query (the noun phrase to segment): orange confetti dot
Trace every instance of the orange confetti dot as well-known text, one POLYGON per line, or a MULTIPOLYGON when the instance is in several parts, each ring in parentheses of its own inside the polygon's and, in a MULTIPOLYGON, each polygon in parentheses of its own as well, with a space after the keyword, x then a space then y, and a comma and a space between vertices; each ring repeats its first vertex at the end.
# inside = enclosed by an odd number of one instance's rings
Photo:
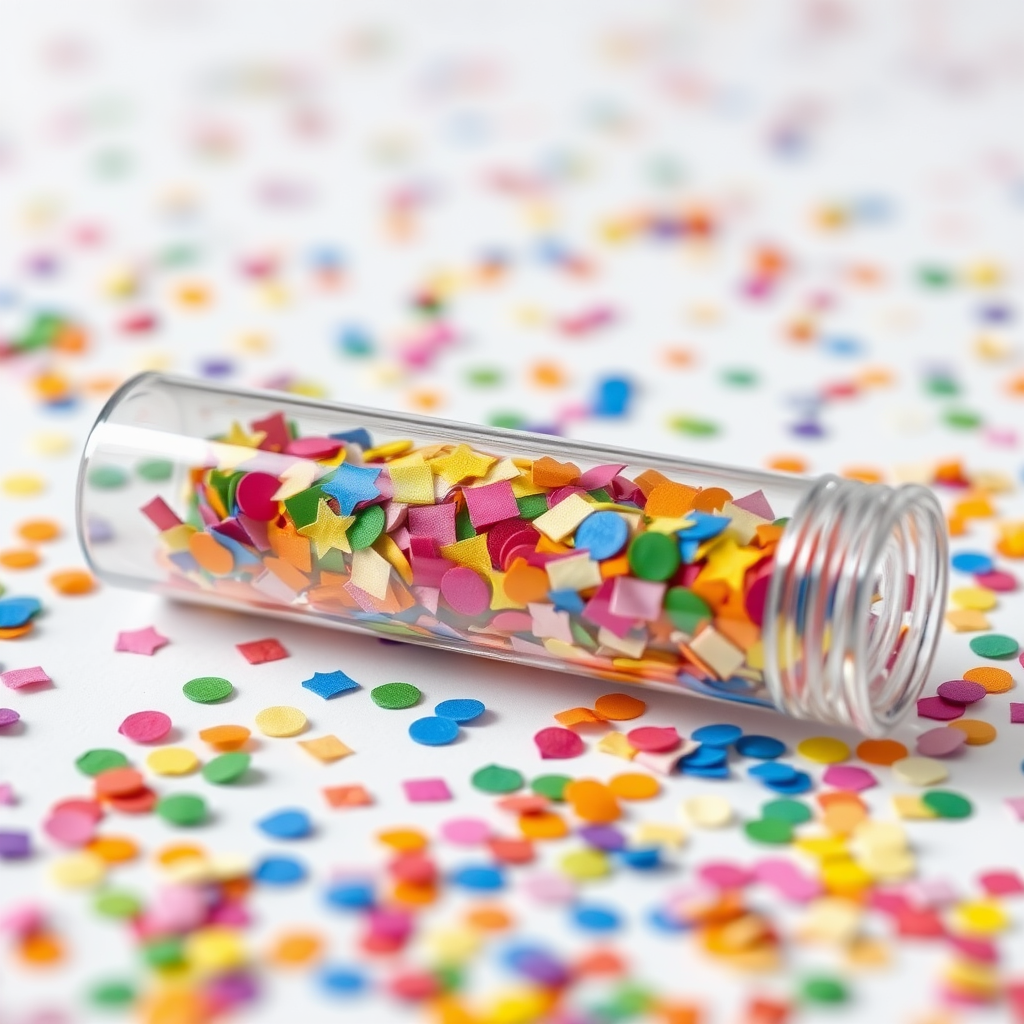
POLYGON ((519 818, 519 827, 524 836, 532 840, 553 840, 565 837, 569 831, 567 824, 561 816, 554 812, 548 811, 544 812, 522 814, 519 818))
POLYGON ((465 924, 480 931, 495 932, 505 930, 512 926, 514 920, 511 914, 502 906, 486 904, 469 909, 465 916, 465 924))
POLYGON ((205 859, 206 855, 204 848, 195 844, 182 843, 165 846, 154 854, 154 860, 159 864, 166 867, 188 860, 200 860, 205 859))
POLYGON ((646 702, 628 694, 612 693, 600 696, 595 702, 594 709, 603 719, 617 721, 632 720, 642 715, 646 710, 646 702))
POLYGON ((0 552, 0 564, 7 568, 16 570, 32 568, 39 564, 40 558, 37 552, 31 549, 25 548, 23 549, 8 549, 0 552))
POLYGON ((516 559, 504 578, 503 585, 505 593, 513 602, 524 605, 541 600, 547 596, 550 585, 547 574, 543 569, 530 565, 523 559, 516 559))
POLYGON ((426 848, 428 844, 428 837, 419 830, 409 828, 407 829, 392 829, 377 834, 378 841, 395 850, 406 852, 420 851, 426 848))
POLYGON ((647 498, 644 510, 646 516, 656 517, 679 518, 692 509, 694 500, 699 490, 695 488, 670 481, 656 485, 647 498))
POLYGON ((19 952, 23 961, 34 966, 47 966, 58 963, 64 959, 64 945, 56 934, 46 931, 33 931, 22 938, 19 947, 19 952))
POLYGON ((204 729, 199 732, 200 739, 217 749, 224 750, 235 750, 244 746, 251 736, 251 732, 247 727, 236 725, 221 725, 204 729))
POLYGON ((606 720, 589 708, 579 707, 556 713, 554 717, 559 723, 568 728, 578 725, 602 723, 606 720))
POLYGON ((1012 676, 1007 670, 995 667, 981 666, 964 671, 962 678, 982 685, 988 693, 1001 693, 1006 692, 1014 686, 1014 681, 1012 676))
POLYGON ((138 856, 139 848, 135 841, 125 836, 97 836, 87 844, 86 849, 95 854, 109 864, 113 864, 129 862, 138 856))
POLYGON ((643 800, 650 799, 658 795, 660 791, 660 785, 654 777, 643 773, 623 773, 613 777, 609 781, 608 786, 612 793, 620 799, 629 800, 643 800))
POLYGON ((869 739, 861 742, 856 749, 856 756, 867 763, 884 766, 888 766, 901 759, 908 756, 908 750, 906 746, 896 740, 888 739, 869 739))
POLYGON ((432 884, 420 884, 402 881, 396 884, 392 891, 392 897, 395 902, 411 905, 426 905, 434 902, 437 897, 437 887, 432 884))
POLYGON ((576 814, 585 821, 597 824, 607 824, 620 818, 621 811, 615 794, 605 785, 595 780, 583 779, 568 783, 564 790, 564 799, 571 804, 576 814))
POLYGON ((106 770, 96 775, 93 781, 95 794, 99 797, 110 798, 128 796, 138 793, 145 788, 143 776, 135 769, 128 767, 119 767, 106 770))
POLYGON ((567 377, 561 366, 557 363, 549 361, 544 361, 533 364, 529 372, 529 379, 536 387, 555 388, 563 387, 567 381, 567 377))
POLYGON ((59 537, 61 533, 60 525, 56 521, 48 519, 35 519, 22 522, 17 528, 17 534, 23 540, 30 542, 45 542, 53 540, 59 537))
POLYGON ((285 967, 304 966, 314 962, 320 958, 325 945, 323 936, 316 932, 299 929, 284 932, 276 937, 267 951, 267 959, 276 966, 285 967))
POLYGON ((92 575, 84 570, 64 570, 51 575, 49 579, 50 584, 58 593, 68 596, 84 595, 90 593, 95 587, 95 581, 92 575))
POLYGON ((947 724, 949 728, 955 728, 965 733, 967 745, 986 745, 994 741, 998 735, 995 727, 989 723, 978 719, 961 719, 947 724))
POLYGON ((15 639, 27 634, 32 630, 33 626, 31 621, 21 626, 0 628, 0 639, 15 639))
POLYGON ((790 455, 781 455, 769 458, 766 464, 768 468, 774 471, 800 474, 808 471, 808 464, 806 460, 800 456, 790 455))

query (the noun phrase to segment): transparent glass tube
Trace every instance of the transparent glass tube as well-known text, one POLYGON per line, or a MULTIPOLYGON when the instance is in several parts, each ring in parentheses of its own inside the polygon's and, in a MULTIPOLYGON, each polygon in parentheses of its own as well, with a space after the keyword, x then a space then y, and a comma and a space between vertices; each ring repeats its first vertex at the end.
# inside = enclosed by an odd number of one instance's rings
POLYGON ((276 393, 245 391, 155 373, 128 381, 107 403, 88 438, 78 481, 78 520, 82 546, 94 573, 107 583, 546 668, 779 709, 791 715, 883 733, 914 705, 933 659, 947 597, 945 520, 932 492, 915 485, 894 488, 829 477, 808 479, 639 453, 594 444, 344 406, 276 393))

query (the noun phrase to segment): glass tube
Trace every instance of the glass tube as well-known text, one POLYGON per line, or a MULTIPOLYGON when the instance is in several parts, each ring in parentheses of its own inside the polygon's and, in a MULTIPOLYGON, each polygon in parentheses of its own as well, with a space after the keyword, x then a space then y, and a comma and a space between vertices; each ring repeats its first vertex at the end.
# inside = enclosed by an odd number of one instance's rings
POLYGON ((946 601, 947 551, 944 517, 932 491, 914 484, 895 488, 830 477, 810 479, 659 456, 570 440, 350 407, 278 393, 261 393, 151 373, 129 380, 107 403, 88 438, 78 480, 78 521, 82 547, 100 580, 182 599, 290 618, 538 667, 779 709, 791 715, 882 734, 915 704, 933 660, 946 601))

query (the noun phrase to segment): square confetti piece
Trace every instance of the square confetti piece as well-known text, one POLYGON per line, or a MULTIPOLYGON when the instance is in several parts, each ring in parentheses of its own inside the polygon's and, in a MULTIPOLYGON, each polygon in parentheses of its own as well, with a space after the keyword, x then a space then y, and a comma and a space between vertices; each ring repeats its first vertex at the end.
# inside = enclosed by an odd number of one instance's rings
POLYGON ((350 784, 323 788, 323 793, 329 806, 336 808, 367 806, 373 804, 373 798, 362 784, 350 784))
POLYGON ((1024 703, 1018 702, 1010 702, 1010 721, 1014 724, 1024 724, 1024 703))
POLYGON ((503 520, 518 517, 519 511, 510 483, 506 481, 498 481, 487 485, 465 489, 463 493, 466 501, 471 523, 477 530, 503 520))
POLYGON ((402 785, 407 798, 411 802, 441 802, 452 799, 452 794, 444 778, 427 778, 425 779, 415 779, 403 781, 402 785))
POLYGON ((302 688, 309 690, 325 699, 329 699, 348 691, 361 688, 359 684, 340 670, 327 673, 315 672, 313 676, 301 682, 302 688))
POLYGON ((45 671, 39 665, 20 669, 11 669, 0 673, 0 679, 8 688, 17 690, 31 685, 50 684, 52 681, 45 671))
POLYGON ((249 663, 254 665, 281 660, 289 656, 288 652, 278 640, 271 638, 259 640, 235 645, 237 649, 249 663))
POLYGON ((31 852, 30 836, 28 832, 14 831, 0 831, 0 859, 21 859, 29 856, 31 852))
POLYGON ((354 753, 354 751, 332 733, 324 736, 311 739, 298 741, 298 745, 323 763, 332 763, 354 753))

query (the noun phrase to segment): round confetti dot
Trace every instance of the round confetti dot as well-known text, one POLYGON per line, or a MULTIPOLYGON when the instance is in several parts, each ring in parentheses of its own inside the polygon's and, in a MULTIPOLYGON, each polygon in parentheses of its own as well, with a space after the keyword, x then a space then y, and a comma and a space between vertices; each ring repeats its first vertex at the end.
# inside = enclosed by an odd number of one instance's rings
POLYGON ((147 459, 138 463, 135 468, 136 474, 142 479, 152 482, 160 482, 170 479, 174 470, 174 464, 170 460, 162 459, 147 459))
POLYGON ((90 1003, 102 1009, 120 1009, 130 1007, 135 1001, 137 997, 137 990, 129 981, 105 980, 94 984, 88 991, 88 998, 90 1003))
POLYGON ((84 850, 73 853, 54 862, 51 867, 51 878, 59 885, 69 888, 88 888, 99 884, 104 879, 107 869, 106 863, 98 856, 89 851, 84 850))
POLYGON ((477 770, 471 777, 471 782, 474 787, 484 792, 502 794, 514 792, 523 787, 524 781, 522 774, 514 769, 496 765, 490 765, 477 770))
POLYGON ((964 705, 945 701, 942 697, 936 696, 920 698, 917 702, 917 713, 919 717, 942 721, 949 721, 961 717, 965 712, 964 705))
POLYGON ((96 585, 94 577, 89 573, 83 570, 66 570, 51 574, 49 582, 56 592, 65 596, 77 596, 87 594, 93 591, 96 585))
POLYGON ((320 969, 317 974, 318 983, 327 994, 338 996, 351 996, 362 992, 367 986, 366 976, 356 968, 333 965, 328 965, 320 969))
POLYGON ((986 721, 975 719, 962 719, 951 723, 946 728, 956 729, 963 732, 967 737, 966 741, 967 745, 972 746, 986 745, 993 742, 997 736, 997 731, 995 727, 986 721))
POLYGON ((809 806, 797 800, 784 799, 770 801, 763 805, 761 812, 763 819, 777 819, 785 821, 792 825, 800 825, 813 819, 813 812, 809 806))
POLYGON ((735 749, 741 756, 761 760, 772 760, 786 754, 786 747, 783 742, 773 737, 757 735, 743 735, 735 741, 735 749))
POLYGON ((117 890, 107 890, 98 894, 93 905, 95 912, 101 916, 124 920, 134 918, 142 909, 141 900, 133 894, 117 890))
POLYGON ((460 730, 458 723, 450 719, 436 716, 429 716, 415 720, 408 728, 409 736, 418 744, 430 746, 437 746, 450 744, 458 738, 460 730))
POLYGON ((228 680, 220 677, 209 676, 193 678, 184 684, 182 691, 188 699, 197 703, 209 704, 223 700, 232 694, 233 686, 228 680))
POLYGON ((87 476, 87 480, 90 486, 96 489, 106 490, 120 488, 126 485, 129 479, 128 474, 119 467, 111 465, 100 465, 89 469, 87 476))
POLYGON ((972 804, 968 799, 956 793, 939 790, 933 790, 923 794, 920 801, 938 817, 952 819, 966 818, 973 812, 972 804))
POLYGON ((952 568, 959 572, 973 574, 990 572, 995 567, 991 558, 988 554, 974 552, 962 552, 955 555, 951 558, 952 568))
POLYGON ((595 561, 603 561, 618 554, 626 544, 629 532, 628 524, 621 514, 611 511, 599 511, 588 516, 578 528, 575 534, 575 550, 580 551, 585 550, 590 553, 590 558, 595 561))
POLYGON ((304 713, 297 708, 289 706, 271 706, 260 711, 255 717, 255 723, 257 727, 265 736, 279 738, 295 736, 303 732, 307 725, 307 719, 304 713))
POLYGON ((701 727, 694 731, 691 737, 694 741, 705 745, 717 747, 728 747, 737 741, 742 735, 742 731, 739 727, 728 724, 716 724, 701 727))
POLYGON ((0 565, 13 570, 29 569, 38 565, 40 561, 40 556, 34 549, 8 549, 0 552, 0 565))
POLYGON ((4 708, 0 707, 0 727, 4 727, 12 725, 16 723, 20 720, 20 715, 15 709, 4 708))
POLYGON ((435 715, 463 724, 473 721, 482 715, 486 709, 484 704, 479 700, 468 698, 444 700, 434 707, 435 715))
POLYGON ((801 741, 796 748, 797 753, 802 757, 815 763, 832 764, 843 762, 850 757, 850 748, 845 742, 833 737, 813 737, 801 741))
POLYGON ((930 786, 943 782, 948 776, 948 770, 942 762, 928 757, 914 756, 909 756, 893 763, 892 767, 895 777, 904 784, 919 786, 930 786))
POLYGON ((386 515, 383 508, 377 504, 367 508, 355 516, 355 520, 348 530, 347 534, 350 545, 353 551, 363 550, 370 547, 380 536, 384 531, 386 523, 386 515))
POLYGON ((161 741, 170 731, 172 725, 171 720, 165 713, 158 711, 140 711, 132 714, 125 718, 118 729, 119 733, 137 743, 149 743, 161 741))
POLYGON ((1018 653, 1019 646, 1016 640, 1009 636, 998 634, 988 634, 981 636, 976 636, 970 640, 969 645, 973 653, 981 657, 997 659, 1004 659, 1012 657, 1018 653))
POLYGON ((228 750, 240 748, 249 740, 251 732, 247 727, 235 725, 221 725, 207 728, 199 732, 199 738, 216 749, 228 750))
POLYGON ((906 757, 909 752, 906 746, 898 741, 890 739, 868 739, 863 741, 856 747, 856 756, 867 763, 877 765, 888 766, 906 757))
POLYGON ((468 866, 457 869, 449 876, 451 883, 457 886, 475 891, 496 891, 504 888, 505 882, 503 873, 499 867, 488 865, 480 865, 478 866, 468 866))
POLYGON ((633 539, 628 548, 628 562, 635 576, 648 581, 664 581, 670 579, 678 569, 680 562, 680 552, 675 539, 669 535, 657 533, 643 533, 633 539))
POLYGON ((963 673, 963 678, 968 681, 980 683, 988 693, 1001 693, 1009 691, 1013 687, 1014 683, 1012 675, 1004 669, 987 666, 979 666, 968 670, 963 673))
POLYGON ((939 727, 927 731, 917 737, 915 748, 917 754, 927 757, 939 758, 952 756, 958 754, 966 744, 966 735, 962 730, 939 727))
POLYGON ((622 814, 616 797, 609 787, 595 780, 589 779, 575 780, 566 787, 565 798, 572 806, 575 813, 585 821, 595 824, 608 824, 618 819, 622 814))
POLYGON ((211 784, 224 785, 236 782, 248 771, 251 761, 250 754, 239 751, 228 751, 213 758, 203 766, 202 771, 203 778, 211 784))
POLYGON ((652 776, 641 773, 622 773, 611 778, 608 783, 608 787, 617 798, 627 800, 645 800, 655 798, 660 793, 660 783, 652 776))
POLYGON ((128 766, 107 768, 94 776, 94 789, 97 796, 110 798, 134 795, 144 789, 144 779, 138 771, 128 766))
POLYGON ((421 699, 421 691, 414 685, 404 682, 391 682, 372 688, 370 692, 371 698, 379 707, 392 710, 405 709, 413 706, 421 699))
POLYGON ((563 873, 577 882, 587 881, 605 877, 610 873, 611 867, 608 857, 602 851, 593 849, 575 851, 565 855, 559 860, 559 866, 563 873))
POLYGON ((485 820, 477 818, 457 818, 444 821, 440 827, 440 834, 448 841, 457 845, 472 846, 483 844, 492 836, 492 830, 490 824, 485 820))
POLYGON ((611 907, 588 905, 583 904, 573 908, 572 917, 575 924, 582 929, 591 932, 605 933, 616 930, 620 927, 621 921, 618 913, 611 907))
POLYGON ((943 700, 957 704, 970 704, 980 700, 986 695, 987 691, 980 683, 959 679, 944 682, 938 686, 937 693, 943 700))
POLYGON ((655 753, 671 751, 680 745, 681 740, 675 727, 662 727, 646 726, 631 730, 625 735, 628 742, 635 750, 655 753))
POLYGON ((533 840, 553 840, 563 838, 569 834, 569 828, 566 822, 557 814, 553 812, 537 812, 519 815, 519 827, 524 837, 533 840))
POLYGON ((844 983, 841 979, 825 976, 815 976, 805 980, 801 987, 800 994, 803 1001, 808 1003, 833 1005, 846 1002, 848 998, 848 991, 844 983))
POLYGON ((666 615, 676 628, 687 634, 694 634, 701 623, 709 621, 714 616, 708 603, 687 587, 671 587, 666 594, 664 603, 666 615))
POLYGON ((791 843, 793 839, 793 828, 791 823, 781 818, 765 818, 763 819, 749 821, 744 824, 744 830, 748 838, 756 842, 771 845, 779 845, 791 843))
POLYGON ((256 825, 263 833, 273 838, 291 840, 304 838, 310 835, 312 831, 312 824, 307 813, 300 809, 285 809, 273 813, 259 820, 256 825))
POLYGON ((29 497, 42 493, 46 486, 45 479, 35 474, 27 473, 17 473, 8 475, 0 479, 0 489, 7 496, 16 498, 29 497))
POLYGON ((491 597, 489 585, 472 569, 466 566, 457 566, 445 572, 441 579, 440 588, 442 596, 452 609, 460 614, 471 617, 478 616, 489 609, 491 597))
POLYGON ((16 628, 24 625, 41 611, 41 603, 34 597, 12 597, 0 600, 0 628, 16 628))
POLYGON ((147 767, 156 774, 170 776, 186 775, 196 770, 199 766, 199 759, 193 752, 185 748, 175 747, 166 747, 154 751, 147 756, 146 763, 147 767))
POLYGON ((694 826, 702 828, 720 828, 729 825, 733 818, 733 808, 724 797, 713 795, 702 795, 687 799, 683 804, 683 812, 694 826))
POLYGON ((595 702, 594 709, 597 714, 606 720, 617 721, 632 720, 642 715, 646 710, 646 702, 629 694, 613 693, 600 696, 595 702))
POLYGON ((562 759, 575 757, 581 755, 585 749, 582 739, 575 733, 568 729, 557 727, 548 727, 538 731, 533 738, 541 757, 545 759, 562 759))
POLYGON ((295 884, 304 880, 307 874, 305 866, 299 861, 293 858, 276 856, 264 858, 258 862, 252 876, 259 882, 265 885, 282 886, 295 884))
POLYGON ((775 792, 785 795, 798 795, 809 791, 814 784, 809 774, 801 771, 795 771, 790 779, 763 779, 765 786, 775 792))
POLYGON ((975 574, 975 581, 978 586, 997 593, 1004 593, 1016 591, 1017 582, 1015 577, 1009 573, 999 570, 993 570, 986 573, 975 574))
POLYGON ((57 539, 61 534, 60 524, 50 519, 34 519, 25 521, 18 525, 16 532, 21 539, 33 543, 43 543, 57 539))
POLYGON ((965 587, 954 589, 950 594, 950 600, 957 608, 984 611, 992 610, 998 602, 994 592, 984 587, 965 587))
POLYGON ((747 774, 764 782, 789 782, 799 774, 793 766, 785 763, 767 762, 750 767, 747 774))
POLYGON ((571 777, 563 775, 551 774, 538 777, 532 780, 530 787, 533 792, 550 800, 560 802, 564 800, 564 792, 567 785, 573 781, 571 777))
POLYGON ((278 478, 270 474, 258 472, 251 472, 243 475, 239 482, 235 491, 235 499, 240 509, 246 516, 261 522, 267 522, 275 518, 279 511, 279 504, 272 496, 280 489, 281 484, 278 478))
POLYGON ((201 796, 184 793, 165 796, 159 799, 155 806, 155 811, 159 817, 170 824, 182 827, 191 827, 200 825, 207 819, 207 805, 201 796))

